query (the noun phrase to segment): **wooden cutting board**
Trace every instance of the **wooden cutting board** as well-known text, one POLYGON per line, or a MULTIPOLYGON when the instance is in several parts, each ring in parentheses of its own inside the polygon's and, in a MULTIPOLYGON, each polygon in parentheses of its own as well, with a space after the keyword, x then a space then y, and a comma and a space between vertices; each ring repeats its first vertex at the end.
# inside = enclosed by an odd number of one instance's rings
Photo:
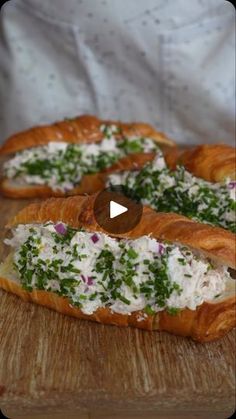
MULTIPOLYGON (((18 298, 0 290, 0 408, 11 417, 17 417, 16 414, 32 418, 34 414, 41 413, 44 417, 51 412, 57 412, 68 419, 73 412, 79 418, 81 412, 89 412, 90 418, 103 417, 114 417, 114 411, 122 417, 126 415, 149 417, 188 417, 225 418, 230 416, 234 410, 235 396, 235 333, 231 332, 225 338, 213 343, 199 344, 187 339, 163 333, 105 326, 64 316, 52 311, 33 304, 23 302, 18 298)), ((3 227, 7 220, 30 201, 17 201, 0 198, 0 238, 4 235, 3 227)), ((1 242, 0 255, 2 261, 4 252, 1 242)))

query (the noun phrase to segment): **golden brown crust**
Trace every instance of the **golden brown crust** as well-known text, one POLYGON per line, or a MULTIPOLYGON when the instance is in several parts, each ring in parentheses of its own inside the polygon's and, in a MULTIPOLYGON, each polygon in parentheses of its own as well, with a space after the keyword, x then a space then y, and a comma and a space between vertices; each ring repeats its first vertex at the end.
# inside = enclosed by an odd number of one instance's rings
POLYGON ((142 169, 144 165, 153 160, 157 154, 158 153, 135 153, 137 154, 132 154, 128 155, 117 162, 103 171, 103 174, 108 174, 116 172, 138 170, 142 169))
MULTIPOLYGON (((131 238, 131 239, 151 234, 154 238, 182 244, 206 253, 211 257, 221 261, 222 264, 235 268, 236 264, 236 256, 235 235, 231 232, 204 224, 201 224, 180 215, 172 213, 158 213, 149 208, 144 207, 142 217, 140 223, 131 231, 118 237, 131 238)), ((96 194, 91 196, 77 196, 66 198, 52 198, 45 201, 31 204, 19 212, 7 226, 10 227, 18 224, 37 223, 43 223, 49 220, 55 222, 62 221, 76 228, 84 227, 90 230, 99 231, 103 231, 97 223, 95 219, 93 210, 94 202, 96 198, 96 194)))
POLYGON ((75 187, 67 192, 65 192, 58 190, 56 191, 45 185, 27 185, 21 186, 17 185, 9 179, 6 178, 1 181, 0 186, 0 193, 6 197, 11 198, 17 199, 30 198, 48 198, 52 196, 55 197, 60 197, 87 194, 92 194, 96 192, 105 188, 105 181, 106 177, 105 174, 99 173, 95 174, 83 176, 79 185, 75 187))
MULTIPOLYGON (((122 131, 122 135, 129 136, 143 136, 150 137, 162 146, 163 152, 175 144, 163 134, 157 131, 148 124, 140 123, 122 123, 118 121, 104 121, 92 116, 84 115, 76 118, 56 123, 52 125, 37 127, 32 128, 26 131, 14 135, 7 140, 0 149, 0 154, 5 155, 27 148, 46 144, 50 141, 64 141, 70 143, 88 143, 101 141, 103 137, 100 127, 104 124, 116 124, 122 131)), ((58 197, 69 196, 86 193, 91 194, 97 192, 105 187, 105 173, 111 173, 118 170, 131 170, 134 168, 140 168, 147 162, 153 159, 155 155, 154 153, 136 153, 123 158, 113 166, 102 172, 92 175, 87 175, 82 178, 80 184, 67 192, 52 189, 46 185, 18 185, 14 180, 5 178, 0 181, 0 193, 9 198, 46 198, 51 196, 58 197)), ((119 134, 116 136, 118 141, 120 137, 119 134)))
MULTIPOLYGON (((162 133, 157 131, 151 126, 148 124, 136 122, 132 123, 123 123, 119 121, 111 121, 101 120, 94 116, 88 115, 84 115, 70 119, 67 119, 50 125, 38 126, 16 134, 7 139, 6 141, 0 149, 0 155, 10 154, 27 148, 45 145, 46 144, 51 141, 60 141, 79 144, 80 143, 87 143, 98 142, 102 140, 103 135, 100 129, 101 125, 105 124, 114 124, 120 128, 123 136, 141 136, 150 137, 160 144, 172 146, 174 143, 162 133)), ((117 134, 116 136, 118 140, 121 136, 117 134)))
POLYGON ((141 311, 134 312, 130 315, 115 313, 108 308, 100 308, 90 315, 86 315, 78 308, 71 306, 68 299, 60 297, 54 293, 37 290, 30 292, 24 291, 17 282, 0 277, 0 287, 6 291, 15 294, 25 301, 36 303, 56 311, 62 314, 72 316, 81 319, 90 320, 105 324, 120 326, 131 326, 147 330, 153 330, 166 331, 177 335, 189 337, 200 342, 205 342, 218 339, 223 336, 229 331, 236 326, 236 302, 235 295, 227 298, 217 303, 206 302, 201 305, 195 310, 183 309, 176 315, 171 315, 166 311, 162 311, 152 316, 146 315, 141 311))
POLYGON ((221 182, 227 178, 236 179, 236 161, 235 148, 224 144, 215 144, 213 145, 200 145, 196 147, 187 149, 181 152, 181 151, 175 148, 168 151, 166 159, 169 166, 175 170, 176 164, 183 164, 188 171, 199 177, 211 182, 221 182))
MULTIPOLYGON (((147 316, 141 311, 135 312, 130 315, 125 315, 111 312, 108 308, 101 308, 91 315, 86 315, 78 308, 72 307, 67 299, 50 292, 40 291, 26 292, 17 282, 2 277, 0 281, 0 287, 19 296, 24 300, 36 303, 55 310, 63 314, 70 315, 78 318, 96 321, 100 323, 121 326, 132 326, 148 330, 162 330, 182 336, 188 336, 199 342, 209 341, 220 338, 236 325, 235 313, 236 303, 235 297, 232 293, 223 300, 214 303, 206 302, 201 305, 195 310, 184 309, 174 316, 165 311, 160 312, 153 316, 147 316)), ((235 262, 235 246, 233 234, 220 229, 202 225, 175 214, 156 213, 148 208, 144 208, 142 219, 138 226, 130 232, 119 236, 126 238, 135 238, 143 235, 150 234, 156 238, 182 243, 204 252, 232 266, 235 262)), ((102 231, 94 219, 93 210, 95 196, 81 196, 66 198, 52 198, 43 202, 32 204, 20 211, 9 224, 8 228, 21 223, 42 223, 50 220, 56 222, 60 220, 74 227, 84 227, 90 230, 102 231)))
POLYGON ((236 299, 234 295, 218 303, 205 302, 194 310, 184 309, 176 316, 171 316, 165 311, 162 312, 159 323, 159 330, 165 330, 176 335, 189 336, 196 341, 203 342, 212 341, 222 337, 236 326, 236 299))
POLYGON ((166 151, 165 156, 165 160, 167 165, 171 170, 175 170, 179 161, 180 155, 186 150, 181 149, 176 146, 170 149, 170 148, 166 151))

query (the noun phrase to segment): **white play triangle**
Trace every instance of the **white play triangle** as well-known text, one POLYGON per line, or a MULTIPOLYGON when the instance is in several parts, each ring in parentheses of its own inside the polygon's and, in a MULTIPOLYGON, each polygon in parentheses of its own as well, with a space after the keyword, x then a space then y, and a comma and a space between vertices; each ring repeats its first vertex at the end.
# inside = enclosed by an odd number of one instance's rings
POLYGON ((128 211, 128 208, 125 207, 121 205, 114 201, 110 201, 110 217, 111 219, 116 217, 128 211))

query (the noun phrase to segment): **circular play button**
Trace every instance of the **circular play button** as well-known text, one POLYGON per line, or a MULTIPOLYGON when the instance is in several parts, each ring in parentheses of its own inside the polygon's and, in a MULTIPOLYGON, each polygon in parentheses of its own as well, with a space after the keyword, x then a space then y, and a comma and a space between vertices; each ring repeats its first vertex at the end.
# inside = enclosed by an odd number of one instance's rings
MULTIPOLYGON (((109 233, 114 234, 122 234, 132 230, 141 220, 142 212, 143 209, 141 204, 135 200, 131 199, 124 195, 122 186, 116 185, 103 190, 98 195, 95 200, 94 205, 94 215, 96 220, 100 227, 109 233)), ((130 194, 126 192, 128 196, 130 194)))

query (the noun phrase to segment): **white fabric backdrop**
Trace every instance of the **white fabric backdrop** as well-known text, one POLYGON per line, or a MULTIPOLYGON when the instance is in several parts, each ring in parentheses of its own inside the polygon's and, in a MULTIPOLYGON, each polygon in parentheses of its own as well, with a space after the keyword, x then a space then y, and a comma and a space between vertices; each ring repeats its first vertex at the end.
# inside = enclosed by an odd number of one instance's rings
POLYGON ((0 142, 13 132, 32 126, 83 113, 93 113, 105 118, 118 118, 129 121, 140 120, 150 122, 180 142, 194 143, 223 141, 234 144, 235 84, 235 14, 233 6, 228 1, 218 0, 65 0, 12 0, 4 5, 1 11, 0 34, 0 142))

